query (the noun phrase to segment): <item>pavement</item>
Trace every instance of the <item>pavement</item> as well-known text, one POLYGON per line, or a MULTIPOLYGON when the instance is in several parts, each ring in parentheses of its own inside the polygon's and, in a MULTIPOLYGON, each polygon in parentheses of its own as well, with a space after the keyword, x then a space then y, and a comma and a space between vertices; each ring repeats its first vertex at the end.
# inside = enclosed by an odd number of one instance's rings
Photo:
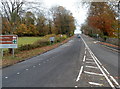
POLYGON ((109 48, 104 47, 99 44, 93 39, 87 36, 82 34, 80 38, 75 37, 66 43, 60 46, 59 47, 45 53, 32 58, 9 67, 5 68, 3 68, 2 73, 2 81, 3 89, 9 88, 12 87, 11 89, 15 89, 15 87, 25 87, 62 87, 77 88, 79 87, 84 88, 88 87, 92 89, 98 88, 101 87, 101 89, 107 89, 107 87, 110 89, 115 89, 119 87, 120 87, 119 82, 119 77, 120 77, 118 73, 120 69, 118 65, 118 52, 107 49, 109 48))

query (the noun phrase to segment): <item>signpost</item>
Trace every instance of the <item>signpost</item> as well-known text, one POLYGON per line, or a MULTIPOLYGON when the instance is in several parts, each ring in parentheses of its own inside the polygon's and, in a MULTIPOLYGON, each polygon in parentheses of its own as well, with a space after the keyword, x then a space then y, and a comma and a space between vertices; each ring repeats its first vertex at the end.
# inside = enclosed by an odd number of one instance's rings
POLYGON ((13 58, 14 56, 14 48, 18 48, 17 47, 18 36, 16 35, 0 35, 0 48, 2 48, 2 56, 3 54, 3 48, 13 48, 13 58))
POLYGON ((55 40, 55 37, 50 37, 50 41, 52 45, 55 40))

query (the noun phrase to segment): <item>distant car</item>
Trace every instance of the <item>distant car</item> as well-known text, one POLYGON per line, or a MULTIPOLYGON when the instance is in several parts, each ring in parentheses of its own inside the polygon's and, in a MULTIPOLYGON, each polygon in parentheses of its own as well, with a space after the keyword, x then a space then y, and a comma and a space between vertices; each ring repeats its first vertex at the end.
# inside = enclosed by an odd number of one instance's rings
POLYGON ((77 35, 77 38, 80 38, 80 35, 77 35))

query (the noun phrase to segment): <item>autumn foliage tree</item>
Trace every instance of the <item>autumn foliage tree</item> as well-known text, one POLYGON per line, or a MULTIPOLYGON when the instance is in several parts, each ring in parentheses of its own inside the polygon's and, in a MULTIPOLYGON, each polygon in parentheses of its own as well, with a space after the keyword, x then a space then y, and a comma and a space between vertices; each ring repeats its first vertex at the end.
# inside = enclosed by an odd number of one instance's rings
POLYGON ((101 35, 106 36, 112 37, 116 35, 115 32, 117 29, 117 25, 115 24, 117 24, 115 11, 112 10, 107 2, 92 2, 90 6, 90 9, 88 15, 87 21, 88 25, 92 27, 92 28, 97 30, 100 31, 101 31, 101 35))

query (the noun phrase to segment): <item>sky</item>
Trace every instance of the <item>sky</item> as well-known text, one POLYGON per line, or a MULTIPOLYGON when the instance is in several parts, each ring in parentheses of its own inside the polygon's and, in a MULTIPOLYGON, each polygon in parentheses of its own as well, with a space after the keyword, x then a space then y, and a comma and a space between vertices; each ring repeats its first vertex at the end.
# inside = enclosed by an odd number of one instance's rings
POLYGON ((82 23, 83 24, 84 23, 87 16, 87 14, 88 8, 87 8, 83 6, 82 5, 80 2, 80 0, 38 0, 32 1, 34 0, 29 0, 27 1, 34 2, 40 2, 41 1, 44 7, 49 9, 50 8, 53 6, 57 6, 55 5, 59 6, 59 5, 64 7, 68 10, 70 10, 75 18, 76 22, 77 22, 76 27, 77 25, 77 28, 75 32, 76 33, 80 33, 80 28, 82 23))
POLYGON ((59 5, 64 7, 68 10, 70 10, 73 15, 74 16, 77 23, 76 26, 77 26, 77 30, 74 32, 78 32, 79 34, 81 25, 82 24, 84 23, 87 16, 87 14, 88 8, 81 6, 83 5, 79 2, 83 0, 27 0, 27 2, 42 2, 43 5, 41 6, 45 6, 44 7, 49 9, 50 8, 53 6, 57 6, 55 5, 59 6, 59 5))
POLYGON ((44 0, 43 2, 47 8, 49 8, 56 5, 60 5, 66 8, 66 9, 71 11, 76 20, 77 24, 77 26, 76 24, 77 28, 75 32, 76 33, 80 33, 80 28, 82 23, 83 24, 84 23, 87 16, 87 14, 88 8, 82 6, 80 2, 80 0, 79 1, 78 3, 78 0, 44 0))

